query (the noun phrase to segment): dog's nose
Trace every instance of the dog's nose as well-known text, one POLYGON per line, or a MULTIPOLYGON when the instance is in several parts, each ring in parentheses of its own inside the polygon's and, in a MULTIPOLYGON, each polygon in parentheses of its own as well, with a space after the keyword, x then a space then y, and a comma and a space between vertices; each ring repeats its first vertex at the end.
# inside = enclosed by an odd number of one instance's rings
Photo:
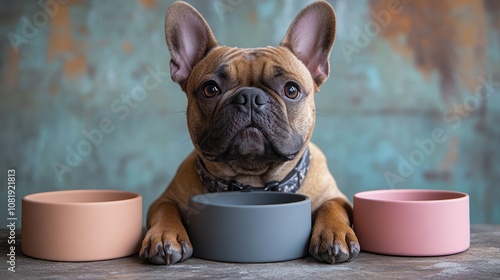
POLYGON ((237 105, 241 108, 244 109, 248 108, 254 110, 262 107, 268 102, 269 98, 265 92, 260 89, 254 88, 249 88, 247 89, 242 89, 238 92, 236 94, 233 98, 232 103, 237 105))

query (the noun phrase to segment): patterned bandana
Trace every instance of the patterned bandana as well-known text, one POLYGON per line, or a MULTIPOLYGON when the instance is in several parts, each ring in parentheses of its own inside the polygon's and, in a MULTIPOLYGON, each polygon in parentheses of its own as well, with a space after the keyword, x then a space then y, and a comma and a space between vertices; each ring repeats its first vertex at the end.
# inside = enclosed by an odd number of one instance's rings
POLYGON ((307 148, 299 162, 291 172, 280 182, 271 182, 262 187, 255 187, 248 185, 244 185, 234 180, 225 180, 219 179, 210 174, 199 157, 197 158, 196 169, 201 181, 209 192, 240 191, 273 191, 294 193, 298 190, 305 179, 309 168, 310 160, 310 155, 309 148, 307 148))

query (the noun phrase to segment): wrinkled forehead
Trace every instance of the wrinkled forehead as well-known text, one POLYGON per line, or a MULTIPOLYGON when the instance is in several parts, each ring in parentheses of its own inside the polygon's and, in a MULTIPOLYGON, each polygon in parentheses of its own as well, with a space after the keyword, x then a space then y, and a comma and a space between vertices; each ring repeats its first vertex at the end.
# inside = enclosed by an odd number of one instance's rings
POLYGON ((207 76, 214 76, 222 80, 231 80, 238 79, 240 84, 245 85, 249 85, 260 82, 264 79, 270 79, 274 78, 294 80, 304 84, 313 82, 309 72, 302 62, 295 57, 289 50, 283 47, 249 48, 250 49, 223 47, 217 47, 210 52, 199 64, 195 66, 193 73, 197 77, 189 77, 197 81, 207 79, 207 76))

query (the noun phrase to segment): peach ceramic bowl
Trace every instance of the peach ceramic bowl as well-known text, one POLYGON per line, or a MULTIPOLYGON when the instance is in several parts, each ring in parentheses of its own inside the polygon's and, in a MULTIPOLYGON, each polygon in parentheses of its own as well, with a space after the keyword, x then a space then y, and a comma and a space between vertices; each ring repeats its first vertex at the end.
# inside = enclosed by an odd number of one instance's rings
POLYGON ((469 198, 467 194, 458 192, 435 190, 378 190, 358 193, 354 195, 354 228, 362 250, 370 252, 392 255, 409 256, 436 256, 453 254, 468 250, 470 243, 469 198))
POLYGON ((125 257, 137 253, 142 235, 142 197, 136 193, 112 190, 71 190, 40 193, 25 196, 22 201, 22 211, 21 246, 24 254, 36 258, 57 261, 93 261, 125 257))

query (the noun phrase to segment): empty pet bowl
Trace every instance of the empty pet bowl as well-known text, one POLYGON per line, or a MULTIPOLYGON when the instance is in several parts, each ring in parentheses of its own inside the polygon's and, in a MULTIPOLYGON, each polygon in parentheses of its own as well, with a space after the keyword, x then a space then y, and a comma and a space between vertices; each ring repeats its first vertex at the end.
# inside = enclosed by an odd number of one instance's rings
POLYGON ((295 259, 306 256, 311 228, 311 210, 310 199, 306 196, 298 194, 271 192, 227 192, 225 193, 213 193, 194 196, 189 200, 189 210, 186 220, 190 238, 193 248, 193 255, 197 257, 210 260, 230 262, 274 262, 295 259))
POLYGON ((454 254, 467 250, 470 244, 469 199, 467 194, 458 192, 435 190, 381 190, 357 193, 354 197, 354 228, 362 250, 376 253, 405 256, 434 256, 454 254))
POLYGON ((74 190, 39 193, 25 196, 22 201, 22 251, 27 255, 35 258, 58 261, 94 261, 124 257, 136 253, 142 237, 142 197, 136 193, 110 190, 74 190))

